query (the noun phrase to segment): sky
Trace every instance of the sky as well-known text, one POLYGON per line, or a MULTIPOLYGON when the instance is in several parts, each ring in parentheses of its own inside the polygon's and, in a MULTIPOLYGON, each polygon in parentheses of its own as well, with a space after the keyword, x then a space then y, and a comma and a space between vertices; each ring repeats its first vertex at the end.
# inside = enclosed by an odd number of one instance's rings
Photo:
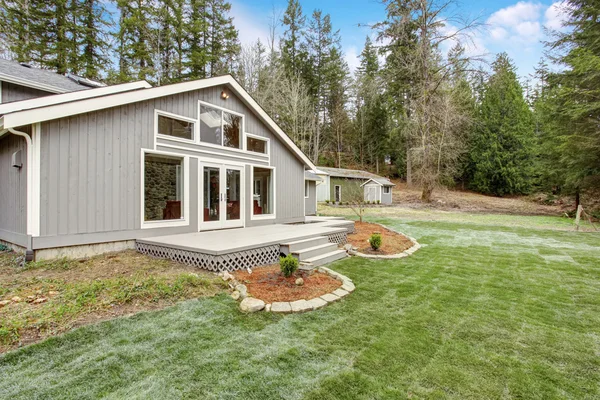
MULTIPOLYGON (((544 46, 542 42, 548 38, 545 28, 561 29, 561 3, 557 1, 463 0, 457 4, 458 9, 452 12, 471 19, 476 18, 483 26, 471 34, 472 39, 467 45, 467 52, 475 56, 483 56, 491 62, 497 53, 506 51, 517 67, 517 73, 523 78, 534 72, 534 68, 544 53, 544 46)), ((368 26, 385 18, 385 8, 378 0, 300 0, 304 14, 311 14, 314 9, 321 9, 325 14, 330 13, 333 27, 340 30, 343 50, 349 66, 353 71, 358 66, 358 57, 363 47, 367 35, 375 36, 368 26)), ((265 44, 268 37, 269 25, 273 15, 281 15, 287 6, 287 0, 230 0, 232 4, 232 14, 242 45, 248 45, 260 38, 265 44)), ((278 33, 282 35, 283 27, 278 27, 278 33)), ((454 27, 450 25, 444 29, 451 31, 454 27)))

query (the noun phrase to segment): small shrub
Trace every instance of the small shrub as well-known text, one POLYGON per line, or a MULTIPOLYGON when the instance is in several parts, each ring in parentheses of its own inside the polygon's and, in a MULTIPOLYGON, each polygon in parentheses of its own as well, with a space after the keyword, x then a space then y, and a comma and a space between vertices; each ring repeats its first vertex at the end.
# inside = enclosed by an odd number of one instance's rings
POLYGON ((285 277, 289 277, 293 275, 296 270, 298 269, 299 263, 297 259, 290 254, 289 254, 285 257, 281 257, 280 260, 280 267, 281 271, 285 277))
POLYGON ((382 239, 381 234, 377 233, 373 233, 370 238, 369 241, 370 244, 373 250, 377 250, 381 247, 382 241, 382 239))
POLYGON ((378 206, 381 202, 380 200, 377 200, 377 201, 378 206))
POLYGON ((328 200, 326 200, 325 203, 328 204, 331 202, 328 200))

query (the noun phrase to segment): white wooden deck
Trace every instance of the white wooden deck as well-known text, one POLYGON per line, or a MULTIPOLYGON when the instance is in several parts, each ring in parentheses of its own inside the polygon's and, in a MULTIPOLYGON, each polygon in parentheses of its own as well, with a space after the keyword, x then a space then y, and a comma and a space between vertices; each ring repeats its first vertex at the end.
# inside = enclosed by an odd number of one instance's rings
POLYGON ((213 255, 222 255, 295 241, 320 236, 328 236, 347 232, 346 227, 332 226, 327 223, 310 223, 293 225, 278 224, 256 227, 240 228, 173 235, 146 238, 136 240, 139 243, 196 252, 213 255))

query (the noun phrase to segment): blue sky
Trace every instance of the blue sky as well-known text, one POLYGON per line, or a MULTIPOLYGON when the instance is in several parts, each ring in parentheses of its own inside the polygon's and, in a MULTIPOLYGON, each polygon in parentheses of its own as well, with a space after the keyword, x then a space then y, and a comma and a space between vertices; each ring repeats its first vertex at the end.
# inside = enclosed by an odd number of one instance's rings
MULTIPOLYGON (((506 51, 515 62, 521 78, 533 72, 533 68, 538 62, 544 51, 542 41, 546 39, 544 28, 560 29, 561 16, 560 9, 560 2, 545 1, 475 0, 462 0, 458 5, 461 14, 473 18, 477 17, 486 26, 472 34, 473 39, 467 51, 475 55, 486 55, 491 61, 496 53, 506 51)), ((300 0, 304 13, 309 15, 316 8, 330 14, 334 28, 340 30, 344 52, 351 69, 357 66, 357 56, 363 47, 366 35, 372 33, 369 28, 360 25, 367 25, 385 18, 385 8, 380 2, 372 0, 300 0)), ((274 10, 278 13, 283 13, 287 4, 287 0, 232 0, 232 11, 242 44, 250 44, 260 37, 264 41, 268 36, 269 22, 274 10)), ((284 29, 280 27, 279 34, 284 29)))

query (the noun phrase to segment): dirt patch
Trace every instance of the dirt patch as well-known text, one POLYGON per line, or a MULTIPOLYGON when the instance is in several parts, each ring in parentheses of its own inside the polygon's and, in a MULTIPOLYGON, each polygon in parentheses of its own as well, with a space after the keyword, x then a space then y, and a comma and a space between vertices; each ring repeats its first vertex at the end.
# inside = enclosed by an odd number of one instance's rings
POLYGON ((214 274, 168 260, 155 259, 130 250, 79 260, 62 259, 27 264, 24 268, 17 265, 18 256, 14 253, 0 253, 0 353, 27 344, 64 332, 76 327, 142 311, 161 309, 183 300, 213 295, 226 291, 227 285, 214 274))
POLYGON ((277 302, 286 302, 304 299, 308 300, 332 292, 341 286, 341 282, 325 274, 316 272, 311 275, 307 272, 303 271, 299 271, 289 278, 285 278, 281 272, 279 265, 272 265, 254 269, 251 275, 244 271, 238 271, 234 273, 236 279, 247 286, 249 294, 268 303, 277 302), (305 283, 301 286, 295 284, 296 279, 302 277, 305 283))
POLYGON ((355 232, 348 235, 348 242, 358 249, 359 252, 367 254, 388 255, 398 254, 408 249, 413 246, 412 241, 405 236, 373 223, 363 222, 362 223, 357 221, 355 224, 355 232), (377 250, 372 249, 368 240, 373 233, 380 233, 382 237, 382 246, 377 250))

